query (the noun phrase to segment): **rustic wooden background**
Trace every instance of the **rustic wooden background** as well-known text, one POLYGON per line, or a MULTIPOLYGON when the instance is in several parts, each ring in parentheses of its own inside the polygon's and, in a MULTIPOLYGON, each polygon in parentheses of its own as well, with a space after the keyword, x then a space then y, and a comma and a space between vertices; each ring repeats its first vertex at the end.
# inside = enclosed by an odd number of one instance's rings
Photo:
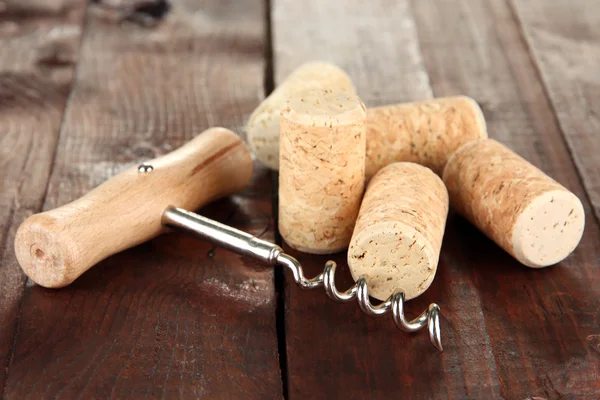
MULTIPOLYGON (((0 0, 0 394, 7 399, 160 397, 165 398, 349 398, 598 399, 600 393, 600 3, 588 0, 400 0, 396 1, 248 0, 161 1, 0 0), (77 198, 124 167, 172 150, 209 126, 221 125, 240 132, 249 113, 295 66, 313 59, 333 61, 349 72, 367 106, 460 94, 471 96, 482 106, 490 133, 575 192, 583 200, 587 214, 585 235, 577 251, 558 266, 536 271, 521 266, 460 217, 450 215, 436 281, 424 295, 407 304, 407 313, 417 314, 432 300, 441 304, 444 353, 435 352, 425 334, 408 335, 397 331, 389 319, 374 319, 363 315, 355 304, 335 305, 321 291, 301 292, 286 274, 180 234, 167 235, 104 261, 66 289, 48 291, 29 282, 18 267, 12 248, 15 230, 27 216, 77 198)), ((259 165, 248 190, 200 210, 204 214, 270 240, 278 240, 275 228, 276 176, 259 165)), ((294 253, 314 275, 321 270, 326 258, 294 253)), ((341 267, 340 285, 352 283, 347 270, 341 267)))

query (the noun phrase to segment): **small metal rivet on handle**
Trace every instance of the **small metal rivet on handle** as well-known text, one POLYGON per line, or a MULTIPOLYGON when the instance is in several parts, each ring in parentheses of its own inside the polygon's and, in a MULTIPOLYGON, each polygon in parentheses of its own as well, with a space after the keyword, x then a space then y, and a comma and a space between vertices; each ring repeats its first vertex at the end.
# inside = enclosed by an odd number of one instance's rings
POLYGON ((338 291, 335 285, 335 275, 336 263, 328 260, 322 273, 313 278, 307 279, 304 275, 302 266, 295 258, 284 253, 281 247, 255 237, 249 234, 199 215, 185 210, 169 206, 162 215, 162 224, 171 227, 182 229, 222 247, 242 255, 247 255, 271 265, 279 265, 288 268, 292 274, 296 283, 303 289, 313 289, 323 286, 328 297, 337 302, 349 302, 356 299, 362 311, 370 316, 379 316, 391 311, 394 322, 398 328, 406 332, 415 332, 427 327, 431 343, 439 350, 443 351, 441 340, 440 319, 440 308, 437 304, 433 303, 416 318, 411 321, 406 321, 404 313, 404 306, 405 298, 403 292, 397 291, 381 304, 372 304, 369 297, 367 281, 363 278, 359 279, 356 284, 343 292, 338 291))
POLYGON ((140 164, 138 167, 138 172, 141 173, 149 173, 153 171, 153 166, 148 164, 140 164))

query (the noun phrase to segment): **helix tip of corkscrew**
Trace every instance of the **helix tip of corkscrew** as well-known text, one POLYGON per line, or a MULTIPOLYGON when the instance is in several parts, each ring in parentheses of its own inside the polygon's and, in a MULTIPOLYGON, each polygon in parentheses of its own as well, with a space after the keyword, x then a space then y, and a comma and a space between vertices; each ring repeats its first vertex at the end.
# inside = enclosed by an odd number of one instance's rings
POLYGON ((443 348, 441 340, 440 317, 441 310, 439 306, 435 303, 431 303, 428 309, 429 313, 428 325, 428 329, 431 343, 440 351, 443 351, 443 348))
POLYGON ((302 266, 295 258, 279 251, 275 256, 277 264, 287 267, 291 272, 296 283, 303 289, 312 289, 323 286, 328 297, 337 302, 349 302, 356 299, 362 311, 370 316, 379 316, 391 311, 395 325, 401 330, 408 332, 416 332, 427 327, 431 343, 440 351, 444 351, 441 341, 440 316, 440 308, 437 304, 433 303, 415 319, 407 321, 404 314, 405 297, 403 292, 397 291, 386 300, 378 304, 371 303, 369 295, 368 285, 365 278, 360 278, 355 284, 345 291, 339 291, 335 285, 335 277, 336 263, 330 260, 325 265, 324 271, 313 278, 307 279, 304 275, 302 266))

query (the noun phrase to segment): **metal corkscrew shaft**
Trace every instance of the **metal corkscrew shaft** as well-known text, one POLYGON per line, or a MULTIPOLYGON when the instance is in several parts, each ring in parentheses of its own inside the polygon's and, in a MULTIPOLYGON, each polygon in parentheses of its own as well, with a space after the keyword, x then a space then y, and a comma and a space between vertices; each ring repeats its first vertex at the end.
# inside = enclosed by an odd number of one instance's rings
POLYGON ((313 289, 323 286, 328 297, 337 302, 349 302, 356 299, 362 311, 370 316, 379 316, 391 311, 394 322, 399 329, 408 332, 415 332, 427 326, 431 343, 442 352, 440 324, 440 307, 433 302, 423 313, 411 321, 406 320, 404 314, 404 304, 405 298, 403 292, 396 292, 387 299, 379 304, 372 304, 369 297, 368 285, 365 278, 358 279, 357 283, 345 291, 341 292, 335 287, 335 275, 336 263, 332 261, 327 262, 323 272, 313 278, 305 278, 302 265, 294 258, 284 253, 281 247, 226 225, 180 208, 168 207, 164 212, 161 220, 163 225, 184 230, 198 237, 209 241, 219 246, 242 255, 249 256, 268 264, 287 267, 291 272, 296 283, 303 289, 313 289))

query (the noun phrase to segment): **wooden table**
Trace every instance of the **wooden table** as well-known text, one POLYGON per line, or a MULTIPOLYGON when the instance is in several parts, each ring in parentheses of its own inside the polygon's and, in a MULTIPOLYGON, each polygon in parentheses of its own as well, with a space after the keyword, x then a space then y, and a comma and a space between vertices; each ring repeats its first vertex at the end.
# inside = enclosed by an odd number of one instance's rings
MULTIPOLYGON (((0 390, 3 398, 143 398, 347 398, 600 399, 600 5, 591 0, 335 1, 310 0, 178 1, 170 6, 111 0, 89 5, 83 0, 1 0, 0 5, 0 390), (312 59, 333 61, 349 72, 367 106, 458 94, 470 95, 482 106, 490 133, 575 192, 584 202, 587 217, 584 238, 575 253, 559 265, 538 271, 524 268, 459 216, 449 217, 437 278, 426 294, 406 305, 411 316, 433 301, 441 304, 444 353, 435 352, 424 333, 413 335, 398 332, 389 319, 374 319, 363 315, 355 304, 335 305, 320 291, 301 292, 287 275, 181 234, 166 235, 104 261, 67 288, 48 291, 29 282, 17 265, 12 248, 16 228, 28 215, 72 201, 123 168, 178 147, 207 127, 221 125, 240 132, 250 112, 295 66, 312 59)), ((277 238, 274 208, 277 176, 258 165, 251 185, 246 191, 205 208, 201 213, 272 241, 277 238)), ((313 275, 321 270, 326 258, 294 253, 313 275)), ((352 283, 346 268, 340 268, 340 285, 352 283)))

